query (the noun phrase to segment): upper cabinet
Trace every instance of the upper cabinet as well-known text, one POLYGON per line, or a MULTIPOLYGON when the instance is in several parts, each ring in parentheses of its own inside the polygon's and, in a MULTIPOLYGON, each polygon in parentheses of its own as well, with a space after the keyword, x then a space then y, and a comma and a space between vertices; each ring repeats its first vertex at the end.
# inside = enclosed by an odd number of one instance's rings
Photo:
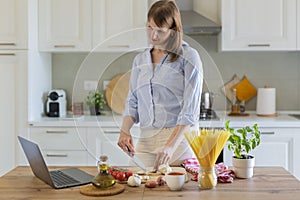
POLYGON ((222 0, 222 34, 220 34, 220 48, 224 51, 249 51, 256 50, 254 51, 267 50, 296 50, 296 23, 297 25, 296 16, 296 0, 222 0))
POLYGON ((91 48, 91 7, 91 0, 39 0, 39 5, 38 9, 39 15, 39 47, 40 51, 51 51, 55 52, 64 51, 89 51, 91 48))
POLYGON ((39 0, 39 49, 42 51, 56 52, 63 51, 89 51, 95 48, 99 51, 123 51, 135 49, 143 47, 147 44, 147 37, 144 29, 146 22, 146 18, 148 6, 147 1, 133 0, 45 0, 39 0))
POLYGON ((300 0, 297 0, 297 50, 300 50, 300 0))
POLYGON ((132 50, 141 48, 145 48, 147 44, 147 36, 145 31, 148 5, 147 1, 135 0, 93 0, 93 47, 98 51, 121 51, 132 50))
POLYGON ((27 49, 27 40, 28 42, 27 35, 28 37, 27 30, 27 21, 28 15, 27 17, 28 11, 27 0, 0 0, 0 12, 2 17, 0 19, 0 49, 27 49))

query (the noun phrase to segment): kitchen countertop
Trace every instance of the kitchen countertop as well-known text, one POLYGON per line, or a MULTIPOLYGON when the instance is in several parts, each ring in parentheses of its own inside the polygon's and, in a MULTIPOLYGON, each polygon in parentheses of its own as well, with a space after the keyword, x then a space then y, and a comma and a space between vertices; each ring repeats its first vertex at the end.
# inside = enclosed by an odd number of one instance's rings
MULTIPOLYGON (((267 127, 290 128, 300 128, 300 120, 296 118, 288 115, 291 114, 299 114, 299 112, 295 112, 289 111, 290 112, 281 111, 283 112, 278 112, 278 116, 274 117, 258 117, 254 111, 249 111, 249 116, 231 116, 229 117, 227 112, 223 111, 224 112, 218 111, 217 112, 218 119, 208 120, 199 120, 200 127, 224 127, 225 122, 230 119, 230 127, 238 127, 248 125, 252 125, 257 123, 259 127, 267 127)), ((111 112, 107 112, 103 114, 105 115, 95 116, 86 115, 82 116, 74 116, 70 115, 66 118, 55 118, 43 117, 39 119, 33 120, 28 122, 30 126, 42 126, 65 127, 74 127, 72 126, 81 127, 96 127, 101 126, 110 127, 108 126, 114 127, 116 126, 121 127, 122 117, 121 115, 113 114, 111 112)))
MULTIPOLYGON (((143 184, 139 187, 129 187, 125 184, 125 191, 118 195, 106 197, 99 197, 102 199, 121 199, 125 200, 138 199, 151 200, 159 198, 160 200, 187 199, 226 200, 248 200, 252 199, 259 200, 281 200, 285 199, 292 200, 300 200, 300 182, 288 172, 282 168, 276 167, 256 167, 254 170, 254 176, 249 179, 235 179, 233 183, 228 183, 218 184, 214 189, 208 190, 200 190, 196 182, 190 181, 185 184, 182 191, 170 191, 166 185, 151 189, 145 188, 143 184)), ((34 176, 31 171, 30 167, 18 167, 0 178, 0 195, 1 199, 62 199, 66 200, 81 199, 96 199, 97 197, 85 196, 79 193, 80 186, 71 188, 56 190, 52 188, 34 176)), ((79 167, 83 170, 91 174, 96 175, 97 171, 96 167, 79 167)), ((54 169, 52 166, 50 169, 54 169)))

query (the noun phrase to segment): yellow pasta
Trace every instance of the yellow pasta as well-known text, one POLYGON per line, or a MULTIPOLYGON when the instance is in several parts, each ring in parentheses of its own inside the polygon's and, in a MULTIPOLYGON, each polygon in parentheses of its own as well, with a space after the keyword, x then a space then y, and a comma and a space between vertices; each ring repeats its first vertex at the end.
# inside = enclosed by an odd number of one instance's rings
POLYGON ((213 179, 212 177, 215 177, 214 167, 215 163, 223 148, 230 135, 230 132, 225 130, 205 129, 201 129, 198 133, 197 131, 185 132, 184 134, 192 149, 195 154, 202 169, 202 174, 199 181, 200 187, 205 188, 213 188, 216 184, 216 178, 213 179))

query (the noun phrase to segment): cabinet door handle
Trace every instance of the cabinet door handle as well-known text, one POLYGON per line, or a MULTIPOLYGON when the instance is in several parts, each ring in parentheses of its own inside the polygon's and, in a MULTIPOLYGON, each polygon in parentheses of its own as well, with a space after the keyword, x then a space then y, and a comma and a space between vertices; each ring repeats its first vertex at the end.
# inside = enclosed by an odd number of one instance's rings
POLYGON ((265 132, 261 132, 261 134, 266 135, 274 135, 276 133, 273 131, 268 131, 270 132, 267 131, 265 132))
POLYGON ((69 132, 66 130, 46 130, 46 133, 49 134, 65 134, 69 132))
POLYGON ((108 45, 109 48, 130 48, 130 45, 108 45))
POLYGON ((119 134, 121 132, 119 131, 111 130, 107 130, 103 132, 106 134, 119 134))
POLYGON ((66 157, 69 155, 66 153, 47 153, 46 156, 49 157, 66 157))
POLYGON ((75 45, 54 45, 54 48, 75 48, 75 45))
POLYGON ((268 44, 248 44, 248 47, 269 47, 272 45, 268 44))
POLYGON ((15 46, 17 44, 13 43, 0 43, 0 46, 15 46))
POLYGON ((0 56, 15 56, 15 54, 13 53, 0 53, 0 56))

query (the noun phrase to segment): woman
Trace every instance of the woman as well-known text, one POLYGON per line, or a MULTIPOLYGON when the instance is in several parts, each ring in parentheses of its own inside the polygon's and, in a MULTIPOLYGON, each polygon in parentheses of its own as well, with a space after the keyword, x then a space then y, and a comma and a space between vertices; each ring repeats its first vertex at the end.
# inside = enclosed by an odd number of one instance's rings
POLYGON ((185 131, 189 131, 193 127, 198 130, 198 126, 197 122, 199 118, 200 106, 200 98, 202 87, 202 64, 198 53, 186 43, 182 41, 182 27, 179 9, 173 1, 169 0, 162 0, 154 3, 149 10, 148 15, 147 29, 149 40, 152 46, 136 56, 133 63, 130 81, 130 87, 128 96, 123 114, 123 120, 119 138, 118 145, 126 152, 137 153, 146 166, 153 166, 156 171, 161 164, 172 164, 177 165, 181 163, 184 159, 193 157, 193 154, 183 134, 185 131), (134 123, 140 123, 141 131, 141 136, 138 141, 136 147, 133 144, 133 139, 130 133, 130 130, 134 123))

